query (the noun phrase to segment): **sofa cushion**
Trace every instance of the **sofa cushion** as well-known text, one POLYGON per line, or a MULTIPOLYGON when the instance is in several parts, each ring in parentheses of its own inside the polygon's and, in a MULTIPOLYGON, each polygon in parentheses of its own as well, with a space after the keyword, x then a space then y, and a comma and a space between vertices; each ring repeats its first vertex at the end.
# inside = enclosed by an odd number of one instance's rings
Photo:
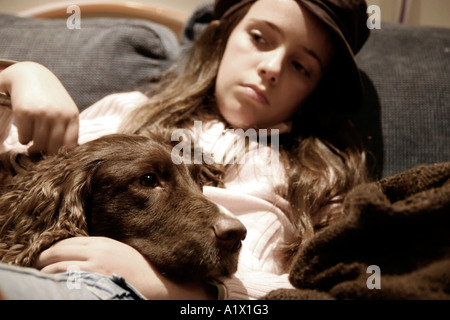
POLYGON ((363 108, 356 118, 356 124, 363 134, 367 144, 375 156, 377 177, 386 177, 419 165, 450 161, 450 29, 418 26, 411 26, 383 23, 381 29, 372 30, 369 40, 357 56, 357 61, 362 71, 366 86, 366 94, 363 108))
POLYGON ((0 58, 21 61, 29 60, 39 62, 54 72, 67 89, 81 110, 110 93, 131 90, 135 89, 146 81, 157 77, 172 64, 178 55, 179 49, 178 40, 172 31, 164 26, 153 23, 146 20, 118 18, 86 18, 81 21, 81 29, 69 29, 66 24, 66 19, 39 19, 18 17, 0 13, 0 58))

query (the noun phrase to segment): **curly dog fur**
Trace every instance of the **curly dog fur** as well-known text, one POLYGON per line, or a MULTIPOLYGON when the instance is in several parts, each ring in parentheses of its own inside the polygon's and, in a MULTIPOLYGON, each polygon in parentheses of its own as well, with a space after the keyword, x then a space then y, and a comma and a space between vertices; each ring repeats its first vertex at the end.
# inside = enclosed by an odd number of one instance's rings
POLYGON ((7 153, 0 156, 0 178, 2 182, 0 201, 0 261, 25 266, 32 266, 40 253, 57 241, 68 237, 92 235, 110 237, 128 244, 140 251, 154 266, 169 277, 181 281, 227 275, 236 272, 239 249, 246 232, 245 227, 236 219, 229 216, 215 204, 204 197, 198 182, 201 170, 198 166, 174 165, 171 159, 170 146, 142 136, 116 134, 103 137, 79 146, 72 152, 64 151, 36 162, 26 156, 7 153))

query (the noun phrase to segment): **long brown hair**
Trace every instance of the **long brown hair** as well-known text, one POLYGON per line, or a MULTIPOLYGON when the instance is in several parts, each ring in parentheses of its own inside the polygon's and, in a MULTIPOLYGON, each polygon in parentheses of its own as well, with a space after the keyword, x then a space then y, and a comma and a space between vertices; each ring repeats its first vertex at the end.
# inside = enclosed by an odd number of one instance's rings
MULTIPOLYGON (((358 135, 339 104, 333 100, 332 83, 333 66, 331 66, 314 93, 292 119, 292 130, 280 137, 281 158, 285 167, 288 181, 288 194, 283 195, 290 202, 295 215, 294 223, 297 227, 297 235, 293 241, 282 246, 283 257, 288 261, 304 242, 342 215, 342 202, 346 193, 356 185, 368 180, 364 150, 358 135)), ((173 128, 192 126, 192 120, 223 119, 215 106, 214 92, 215 82, 220 62, 228 39, 232 31, 250 9, 250 4, 238 10, 224 20, 212 22, 200 36, 187 59, 183 59, 164 77, 156 91, 150 98, 149 103, 135 111, 123 124, 123 131, 138 134, 142 134, 151 127, 158 126, 173 128)))
POLYGON ((182 55, 179 61, 163 77, 157 87, 147 94, 151 96, 148 104, 138 109, 123 123, 122 127, 125 132, 139 133, 143 130, 147 130, 148 126, 160 125, 168 127, 183 127, 192 124, 193 118, 200 120, 205 119, 217 119, 218 115, 222 119, 216 108, 214 94, 215 82, 220 62, 229 36, 234 28, 245 15, 250 6, 247 6, 225 21, 214 21, 209 25, 196 42, 189 54, 182 55))

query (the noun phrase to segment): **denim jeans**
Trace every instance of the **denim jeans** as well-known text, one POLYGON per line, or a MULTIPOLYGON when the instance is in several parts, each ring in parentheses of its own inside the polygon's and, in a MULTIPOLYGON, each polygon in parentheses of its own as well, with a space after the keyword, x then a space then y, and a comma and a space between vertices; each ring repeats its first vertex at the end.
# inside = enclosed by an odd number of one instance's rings
POLYGON ((0 263, 0 295, 3 299, 16 300, 140 300, 145 298, 122 278, 116 275, 109 276, 86 272, 77 269, 69 270, 65 273, 53 274, 46 274, 32 268, 21 267, 0 263))

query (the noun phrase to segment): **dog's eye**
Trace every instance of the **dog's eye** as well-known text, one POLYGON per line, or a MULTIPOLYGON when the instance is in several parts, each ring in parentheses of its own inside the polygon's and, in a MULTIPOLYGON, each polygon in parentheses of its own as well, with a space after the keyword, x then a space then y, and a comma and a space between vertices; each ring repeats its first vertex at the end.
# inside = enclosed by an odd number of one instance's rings
POLYGON ((143 175, 142 175, 139 180, 140 184, 146 187, 155 188, 159 186, 160 184, 158 179, 156 175, 152 173, 148 173, 143 175))

